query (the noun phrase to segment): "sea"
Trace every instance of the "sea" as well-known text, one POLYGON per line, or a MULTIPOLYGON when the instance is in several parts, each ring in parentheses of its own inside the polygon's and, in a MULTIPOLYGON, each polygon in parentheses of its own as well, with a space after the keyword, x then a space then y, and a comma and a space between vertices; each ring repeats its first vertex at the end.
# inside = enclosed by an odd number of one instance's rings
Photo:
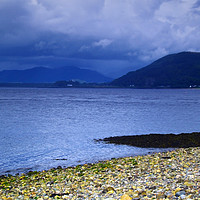
POLYGON ((137 135, 156 133, 160 134, 200 132, 200 89, 128 89, 106 88, 0 88, 0 175, 5 174, 10 174, 25 173, 29 171, 34 171, 47 170, 58 166, 65 167, 80 165, 87 163, 92 163, 104 160, 121 157, 141 155, 164 150, 165 149, 140 148, 123 145, 106 144, 102 142, 97 142, 94 140, 112 136, 137 135))

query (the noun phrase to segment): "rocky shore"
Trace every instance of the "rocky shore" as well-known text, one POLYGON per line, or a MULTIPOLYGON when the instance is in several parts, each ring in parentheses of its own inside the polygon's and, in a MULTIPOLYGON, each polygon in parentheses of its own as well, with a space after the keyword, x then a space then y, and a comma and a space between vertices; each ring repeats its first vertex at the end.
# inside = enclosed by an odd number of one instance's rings
POLYGON ((153 134, 143 135, 123 136, 109 137, 107 138, 96 140, 98 142, 103 142, 117 144, 127 145, 139 147, 150 148, 181 148, 196 147, 200 147, 200 132, 193 132, 195 133, 191 133, 171 134, 153 134))
POLYGON ((95 164, 86 164, 82 166, 78 166, 64 169, 60 167, 46 171, 38 172, 30 172, 27 174, 23 174, 20 176, 9 176, 0 178, 0 199, 51 199, 75 199, 89 199, 110 200, 119 199, 124 200, 163 199, 200 199, 200 147, 194 148, 182 148, 171 151, 146 155, 145 156, 129 157, 100 162, 95 164))

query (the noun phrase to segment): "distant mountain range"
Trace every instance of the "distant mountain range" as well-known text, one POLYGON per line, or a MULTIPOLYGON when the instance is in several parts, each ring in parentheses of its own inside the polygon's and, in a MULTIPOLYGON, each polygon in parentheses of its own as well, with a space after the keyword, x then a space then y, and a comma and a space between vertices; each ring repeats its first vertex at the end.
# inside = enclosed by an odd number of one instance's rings
POLYGON ((111 82, 111 85, 115 86, 126 87, 140 87, 144 88, 161 87, 200 87, 200 53, 188 52, 180 52, 182 53, 168 55, 164 57, 157 60, 151 64, 145 67, 135 71, 130 72, 123 76, 111 82))
POLYGON ((175 54, 171 54, 157 60, 151 64, 145 67, 135 71, 132 71, 121 77, 112 81, 112 79, 105 76, 95 71, 90 70, 86 69, 81 69, 77 67, 65 67, 50 69, 52 68, 41 67, 37 67, 29 69, 23 70, 8 70, 0 71, 0 83, 54 83, 58 81, 78 80, 89 83, 107 83, 106 86, 108 86, 108 82, 110 82, 109 86, 141 88, 179 88, 196 87, 200 87, 200 53, 190 52, 183 52, 175 54))
POLYGON ((81 69, 77 67, 68 67, 56 68, 52 69, 44 67, 37 67, 33 68, 24 70, 8 70, 0 71, 0 82, 3 83, 33 83, 50 83, 63 80, 79 80, 84 81, 90 83, 94 83, 92 82, 99 83, 108 82, 112 80, 111 78, 106 77, 98 72, 86 69, 81 69))

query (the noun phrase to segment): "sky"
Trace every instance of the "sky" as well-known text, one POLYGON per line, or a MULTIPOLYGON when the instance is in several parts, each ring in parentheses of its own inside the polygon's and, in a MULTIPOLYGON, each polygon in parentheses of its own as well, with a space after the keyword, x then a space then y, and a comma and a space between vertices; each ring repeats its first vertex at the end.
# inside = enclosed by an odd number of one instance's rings
POLYGON ((0 70, 11 69, 25 69, 37 66, 53 67, 74 66, 96 70, 110 77, 114 78, 147 65, 159 58, 168 54, 177 53, 183 51, 200 51, 200 0, 0 0, 0 70))

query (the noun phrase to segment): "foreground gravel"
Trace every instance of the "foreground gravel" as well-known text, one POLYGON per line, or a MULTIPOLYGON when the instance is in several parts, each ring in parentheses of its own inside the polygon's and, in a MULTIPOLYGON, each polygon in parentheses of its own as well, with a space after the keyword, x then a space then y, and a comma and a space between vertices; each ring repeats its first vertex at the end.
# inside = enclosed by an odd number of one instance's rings
POLYGON ((116 159, 101 162, 94 164, 88 164, 71 168, 63 169, 60 167, 46 171, 38 172, 31 172, 18 176, 0 177, 0 199, 77 199, 105 199, 109 200, 120 199, 124 200, 163 199, 200 199, 200 147, 196 148, 184 148, 174 150, 169 152, 157 153, 149 155, 116 159))

